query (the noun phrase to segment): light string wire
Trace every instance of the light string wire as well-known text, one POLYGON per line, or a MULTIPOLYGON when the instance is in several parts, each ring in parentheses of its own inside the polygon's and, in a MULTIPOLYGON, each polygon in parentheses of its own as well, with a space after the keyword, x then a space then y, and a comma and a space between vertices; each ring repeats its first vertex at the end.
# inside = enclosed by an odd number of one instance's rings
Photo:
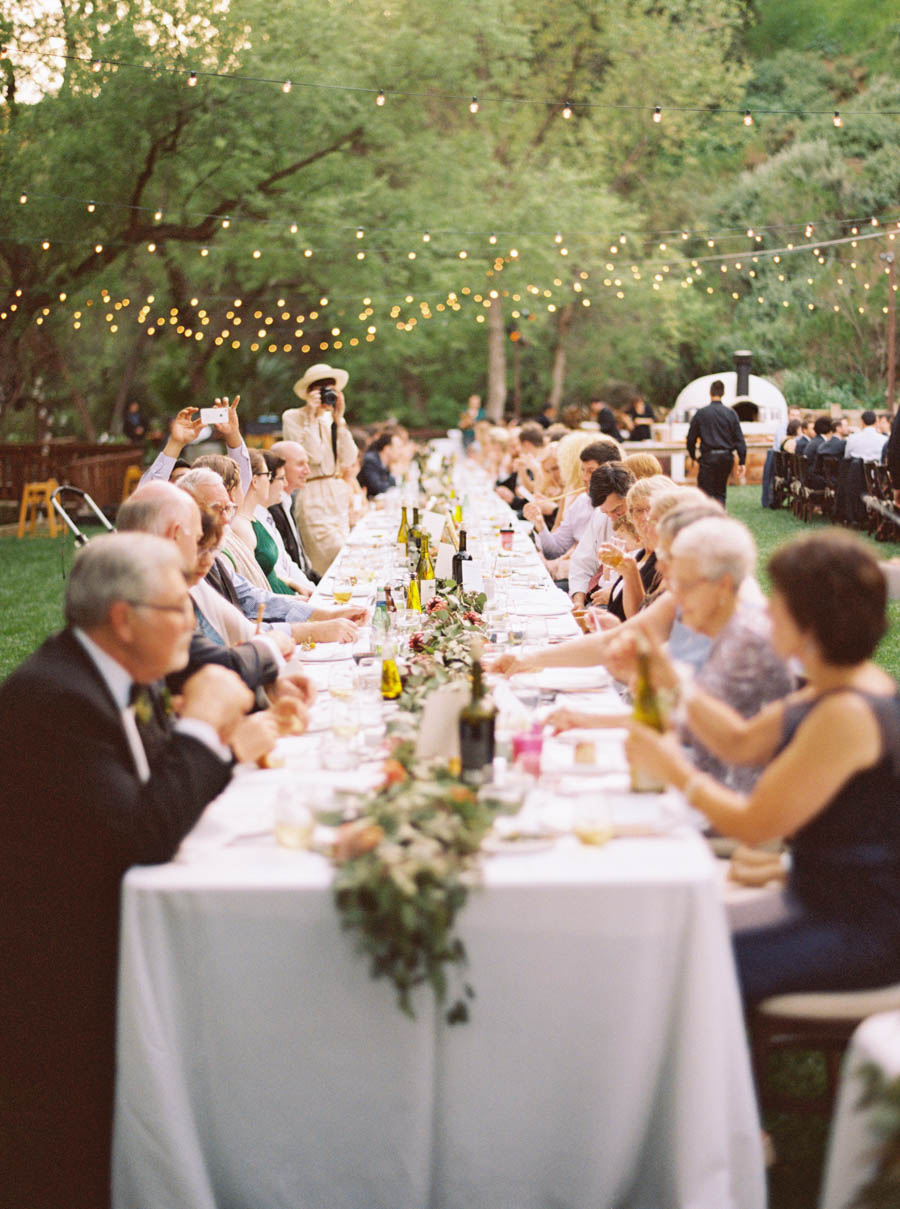
POLYGON ((570 97, 546 99, 523 96, 503 97, 490 94, 460 94, 429 90, 400 89, 310 81, 294 77, 270 77, 181 66, 151 65, 93 56, 51 51, 47 54, 64 60, 82 63, 95 70, 103 68, 140 70, 159 75, 170 74, 187 78, 189 87, 201 78, 276 87, 283 91, 303 88, 375 95, 376 101, 393 96, 450 100, 464 102, 473 114, 478 113, 485 104, 540 106, 546 108, 562 110, 648 112, 657 125, 663 112, 735 116, 746 126, 748 113, 752 118, 770 116, 830 116, 833 122, 860 117, 900 117, 900 110, 857 110, 842 112, 834 109, 754 108, 748 101, 737 108, 709 105, 647 104, 579 101, 570 97))

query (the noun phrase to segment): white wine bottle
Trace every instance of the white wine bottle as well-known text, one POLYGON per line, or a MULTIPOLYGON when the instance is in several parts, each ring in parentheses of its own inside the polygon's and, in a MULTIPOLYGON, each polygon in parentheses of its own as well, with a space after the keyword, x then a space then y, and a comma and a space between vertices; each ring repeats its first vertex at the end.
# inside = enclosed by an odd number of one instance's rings
MULTIPOLYGON (((637 674, 633 697, 633 716, 636 721, 661 733, 666 730, 665 719, 658 695, 650 674, 650 652, 646 639, 638 635, 636 651, 637 674)), ((665 785, 632 765, 631 770, 631 788, 633 792, 663 792, 665 785)))

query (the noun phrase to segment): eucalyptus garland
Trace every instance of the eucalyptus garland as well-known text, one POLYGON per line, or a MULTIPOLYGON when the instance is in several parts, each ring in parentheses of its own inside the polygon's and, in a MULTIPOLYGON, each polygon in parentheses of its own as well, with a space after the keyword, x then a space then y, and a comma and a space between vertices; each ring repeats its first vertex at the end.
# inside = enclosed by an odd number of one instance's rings
POLYGON ((412 1017, 412 991, 419 985, 430 984, 439 1003, 445 1004, 448 993, 448 973, 455 968, 461 985, 445 1015, 449 1024, 467 1020, 473 989, 461 976, 466 963, 465 945, 455 929, 457 916, 465 902, 477 867, 480 843, 492 824, 495 810, 445 767, 422 769, 413 764, 410 745, 402 745, 386 765, 386 782, 367 803, 360 818, 340 828, 334 854, 337 869, 333 889, 343 928, 356 932, 360 950, 368 956, 373 978, 390 978, 396 989, 400 1008, 412 1017))

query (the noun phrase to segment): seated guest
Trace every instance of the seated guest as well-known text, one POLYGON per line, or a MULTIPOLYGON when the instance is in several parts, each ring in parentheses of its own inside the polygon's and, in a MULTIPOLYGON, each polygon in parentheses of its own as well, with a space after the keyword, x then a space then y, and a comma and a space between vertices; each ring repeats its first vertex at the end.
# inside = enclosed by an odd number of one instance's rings
POLYGON ((789 453, 795 453, 798 438, 801 431, 801 419, 793 419, 788 422, 785 436, 780 443, 779 447, 781 451, 789 453))
POLYGON ((610 437, 617 442, 621 442, 622 438, 613 410, 602 400, 598 398, 592 398, 589 403, 589 409, 592 416, 598 425, 601 433, 610 437))
POLYGON ((591 433, 571 433, 559 443, 557 454, 563 488, 562 500, 554 501, 541 493, 523 509, 523 517, 533 522, 540 552, 547 559, 556 559, 563 556, 577 544, 590 522, 593 509, 588 489, 593 472, 606 462, 618 459, 620 455, 619 446, 607 439, 598 440, 591 433), (547 504, 558 504, 557 524, 550 530, 545 523, 545 508, 547 504))
POLYGON ((639 395, 633 398, 626 408, 622 416, 623 421, 628 431, 628 439, 632 441, 643 441, 652 439, 652 430, 651 425, 656 419, 652 406, 639 395))
POLYGON ((0 1114, 2 1201, 24 1209, 108 1209, 115 1056, 115 1021, 120 882, 130 865, 170 861, 205 807, 230 781, 233 749, 240 759, 254 760, 273 748, 275 722, 263 714, 244 719, 253 696, 234 673, 209 665, 184 682, 179 719, 169 722, 155 687, 162 677, 186 667, 194 619, 175 543, 132 532, 97 537, 77 553, 66 587, 66 629, 49 639, 0 686, 0 724, 4 738, 0 758, 0 912, 5 989, 0 1014, 4 1053, 0 1114), (128 705, 141 686, 152 686, 140 709, 128 705))
MULTIPOLYGON (((310 700, 314 694, 305 676, 283 670, 284 660, 270 640, 261 635, 249 642, 228 646, 222 637, 204 630, 202 616, 195 612, 196 627, 191 638, 186 670, 173 672, 168 679, 172 691, 179 691, 183 680, 194 671, 208 663, 215 663, 235 671, 254 692, 267 688, 268 699, 283 694, 310 700)), ((154 482, 138 488, 122 505, 117 515, 117 527, 120 532, 147 532, 166 538, 177 546, 186 575, 195 583, 197 576, 197 554, 202 541, 202 525, 200 509, 188 492, 164 482, 154 482)), ((258 693, 258 704, 263 705, 267 694, 258 693)))
MULTIPOLYGON (((156 480, 176 481, 175 471, 178 464, 188 465, 180 457, 182 450, 198 438, 204 427, 197 407, 189 406, 180 410, 170 425, 170 436, 162 451, 140 479, 139 487, 156 480)), ((215 399, 215 406, 227 406, 229 415, 226 424, 214 426, 214 431, 225 440, 228 454, 239 466, 242 484, 245 489, 250 477, 250 469, 246 446, 241 435, 236 411, 241 397, 237 395, 230 404, 228 397, 215 399)))
POLYGON ((285 489, 280 500, 268 508, 285 553, 288 562, 276 564, 283 579, 287 582, 294 581, 299 588, 311 590, 320 578, 313 570, 305 549, 295 521, 293 511, 310 475, 309 457, 304 447, 297 442, 283 440, 275 443, 269 448, 271 453, 284 459, 285 479, 285 489))
POLYGON ((832 434, 834 424, 829 416, 818 416, 814 422, 814 436, 805 446, 802 451, 803 455, 807 460, 810 471, 814 468, 818 455, 832 434))
POLYGON ((663 475, 663 469, 659 459, 651 453, 645 452, 626 455, 622 460, 624 465, 633 475, 636 480, 663 475))
POLYGON ((861 413, 861 428, 848 436, 845 445, 844 454, 846 458, 856 457, 866 461, 880 461, 887 436, 876 428, 877 418, 875 411, 867 410, 861 413))
MULTIPOLYGON (((285 594, 291 594, 295 589, 280 578, 276 570, 279 551, 277 542, 271 530, 274 526, 267 508, 272 504, 280 502, 286 486, 286 478, 283 459, 267 450, 263 455, 268 477, 268 487, 264 500, 257 504, 250 523, 255 537, 254 554, 267 579, 272 591, 285 594)), ((256 483, 263 486, 263 481, 257 475, 256 483)))
MULTIPOLYGON (((261 498, 256 485, 262 477, 264 495, 270 491, 269 474, 263 455, 256 450, 250 450, 251 464, 263 469, 255 473, 246 497, 237 488, 240 507, 226 528, 221 547, 226 551, 228 562, 216 559, 205 573, 207 583, 248 619, 255 622, 261 605, 263 609, 262 629, 280 631, 299 641, 354 641, 357 633, 355 622, 365 620, 366 610, 356 605, 332 610, 315 609, 303 599, 289 594, 273 593, 251 549, 234 532, 234 527, 245 525, 251 541, 255 543, 256 535, 249 522, 254 513, 254 500, 261 498), (237 569, 237 563, 253 577, 248 581, 237 569), (241 516, 242 511, 250 507, 250 516, 241 516)), ((210 509, 224 518, 230 514, 233 506, 221 478, 208 468, 194 468, 180 485, 202 509, 210 509)), ((256 513, 267 525, 271 520, 263 509, 256 513)))
POLYGON ((512 432, 508 448, 508 474, 495 482, 495 491, 520 517, 529 497, 533 495, 540 476, 540 464, 539 457, 544 445, 544 433, 538 425, 526 424, 516 432, 512 432), (525 494, 519 492, 520 484, 525 494))
POLYGON ((794 451, 797 454, 804 454, 810 442, 815 436, 814 422, 812 417, 806 416, 801 421, 801 428, 796 440, 794 451))
MULTIPOLYGON (((707 658, 711 643, 707 637, 697 634, 679 622, 677 607, 670 591, 665 590, 651 604, 617 629, 592 633, 531 652, 526 656, 507 654, 497 657, 492 663, 491 670, 506 675, 547 667, 606 665, 622 682, 630 681, 634 670, 633 649, 626 641, 636 628, 651 631, 661 644, 671 640, 672 648, 677 648, 677 659, 697 667, 707 658)), ((656 546, 658 565, 664 567, 675 534, 688 524, 710 516, 725 516, 722 506, 694 487, 677 487, 676 491, 683 499, 683 503, 667 512, 657 524, 656 546)), ((674 649, 670 653, 676 658, 674 649)))
POLYGON ((369 498, 373 498, 396 486, 396 480, 391 472, 395 442, 395 437, 392 432, 386 431, 373 439, 366 450, 357 478, 369 498))
POLYGON ((885 578, 874 556, 850 534, 833 531, 797 539, 777 550, 769 565, 773 588, 770 609, 774 646, 781 656, 802 661, 807 686, 748 720, 702 693, 686 699, 688 725, 708 749, 722 759, 765 767, 748 797, 695 770, 674 738, 632 724, 627 750, 634 764, 678 789, 721 832, 754 844, 784 836, 790 839, 792 859, 781 919, 771 925, 735 933, 734 945, 742 991, 748 1005, 780 993, 860 989, 900 982, 900 833, 897 804, 900 799, 900 699, 895 682, 870 660, 887 627, 885 578))
POLYGON ((569 579, 570 595, 575 607, 584 607, 588 594, 596 590, 602 570, 597 552, 614 533, 634 539, 632 545, 638 544, 628 525, 626 498, 628 491, 635 481, 634 476, 619 461, 609 461, 591 475, 590 496, 594 510, 590 525, 584 533, 571 563, 569 579))
MULTIPOLYGON (((597 553, 600 562, 618 571, 620 580, 612 585, 607 606, 608 615, 622 621, 636 614, 643 604, 645 596, 653 595, 659 590, 660 580, 656 557, 656 530, 648 523, 653 496, 669 491, 674 485, 667 476, 656 475, 636 481, 628 491, 626 499, 626 516, 640 543, 637 549, 629 551, 610 544, 601 545, 597 553)), ((589 588, 588 601, 593 599, 589 588)))

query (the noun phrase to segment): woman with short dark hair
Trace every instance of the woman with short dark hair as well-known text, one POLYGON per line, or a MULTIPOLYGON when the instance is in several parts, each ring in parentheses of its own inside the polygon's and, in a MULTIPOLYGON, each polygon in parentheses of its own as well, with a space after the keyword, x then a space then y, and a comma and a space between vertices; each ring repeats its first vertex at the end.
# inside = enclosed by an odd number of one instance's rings
POLYGON ((895 682, 869 659, 886 629, 886 583, 876 560, 864 545, 849 534, 834 532, 802 537, 779 550, 769 563, 773 589, 770 605, 774 644, 782 658, 798 658, 808 679, 804 688, 746 720, 704 693, 688 694, 684 703, 690 727, 711 751, 734 762, 767 765, 749 797, 730 791, 688 764, 675 739, 633 724, 628 743, 629 757, 636 765, 672 784, 722 832, 753 844, 778 837, 789 837, 792 861, 781 917, 772 925, 736 933, 735 950, 745 1000, 751 1004, 776 993, 857 989, 900 981, 900 698, 895 682))

